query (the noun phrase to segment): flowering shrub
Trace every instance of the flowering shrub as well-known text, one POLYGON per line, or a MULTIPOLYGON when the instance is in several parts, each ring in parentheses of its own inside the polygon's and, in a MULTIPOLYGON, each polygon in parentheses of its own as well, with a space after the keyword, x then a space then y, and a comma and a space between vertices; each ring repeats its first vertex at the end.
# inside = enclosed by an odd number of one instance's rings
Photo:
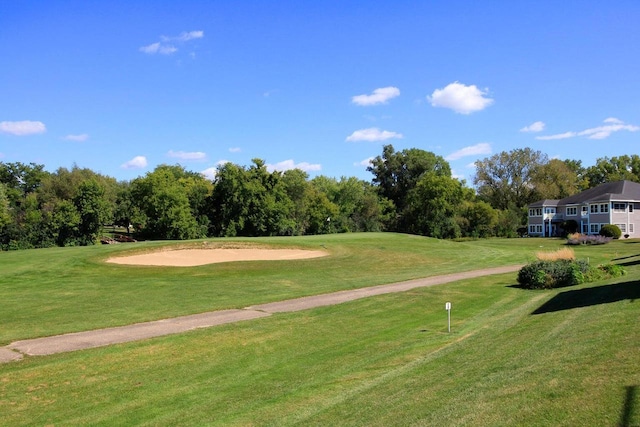
POLYGON ((600 245, 609 243, 612 239, 611 237, 607 237, 599 235, 588 235, 577 233, 569 234, 567 238, 567 245, 600 245))

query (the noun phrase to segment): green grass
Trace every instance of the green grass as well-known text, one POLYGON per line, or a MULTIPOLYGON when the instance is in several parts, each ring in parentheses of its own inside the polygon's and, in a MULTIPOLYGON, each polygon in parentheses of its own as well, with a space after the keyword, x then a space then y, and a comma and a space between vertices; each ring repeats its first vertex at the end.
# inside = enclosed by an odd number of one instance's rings
MULTIPOLYGON (((0 425, 360 425, 364 426, 501 425, 640 425, 640 333, 637 322, 640 318, 640 243, 629 241, 575 250, 578 258, 589 257, 594 262, 615 261, 627 264, 628 275, 615 280, 547 291, 527 291, 515 287, 515 274, 481 278, 400 293, 379 296, 335 306, 287 314, 134 343, 52 356, 27 358, 20 362, 0 365, 0 425), (452 301, 452 332, 447 334, 444 302, 452 301)), ((541 245, 552 251, 562 242, 540 239, 491 240, 459 243, 396 235, 377 234, 265 240, 270 244, 313 248, 323 243, 334 255, 323 259, 286 263, 286 268, 243 264, 242 270, 267 272, 263 286, 274 278, 292 276, 299 287, 274 286, 278 292, 292 295, 310 290, 328 291, 333 286, 353 287, 446 272, 475 268, 532 261, 541 245), (342 282, 349 285, 330 284, 298 272, 292 266, 342 282), (330 271, 314 266, 317 261, 330 271)), ((96 276, 106 268, 99 260, 120 249, 110 247, 44 251, 73 271, 96 276)), ((14 282, 14 304, 29 300, 29 292, 50 280, 44 272, 65 270, 46 261, 47 256, 37 254, 31 274, 34 281, 23 290, 14 282)), ((222 268, 181 270, 182 281, 196 293, 197 278, 209 280, 219 274, 228 286, 245 271, 233 273, 233 263, 222 268)), ((105 292, 100 287, 69 279, 81 294, 92 292, 109 299, 109 292, 129 291, 131 300, 138 298, 125 281, 105 292)), ((178 292, 162 302, 166 305, 182 305, 187 312, 198 306, 195 296, 185 303, 178 292)), ((28 262, 15 255, 14 263, 6 263, 14 276, 28 274, 28 262)), ((241 292, 227 299, 233 304, 249 305, 250 295, 241 292)), ((133 271, 142 286, 141 270, 158 276, 154 269, 118 268, 114 270, 133 271)), ((169 269, 166 287, 182 285, 169 269)), ((262 302, 273 298, 268 289, 255 298, 262 302)), ((29 322, 43 321, 41 314, 25 316, 29 322)), ((2 279, 3 302, 10 297, 2 279)), ((151 289, 149 301, 163 296, 151 289)), ((76 329, 73 316, 65 318, 76 329)), ((96 313, 101 323, 106 316, 96 313)))
MULTIPOLYGON (((435 275, 495 266, 528 262, 542 241, 534 239, 495 240, 460 243, 406 235, 374 233, 290 238, 238 239, 219 239, 214 242, 236 242, 274 246, 325 249, 332 255, 324 258, 296 261, 227 263, 188 268, 127 266, 103 263, 106 258, 130 252, 149 251, 177 242, 157 242, 75 248, 58 248, 8 252, 0 252, 0 301, 4 302, 0 315, 0 345, 16 340, 114 326, 229 308, 241 308, 256 304, 435 275)), ((544 243, 557 248, 559 241, 549 241, 544 243)), ((603 251, 593 247, 593 255, 603 251)))

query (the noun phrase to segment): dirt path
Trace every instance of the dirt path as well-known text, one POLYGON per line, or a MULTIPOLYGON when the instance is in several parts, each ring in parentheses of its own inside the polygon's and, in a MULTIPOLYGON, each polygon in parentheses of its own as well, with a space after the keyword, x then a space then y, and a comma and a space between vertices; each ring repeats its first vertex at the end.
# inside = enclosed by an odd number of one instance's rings
POLYGON ((20 360, 25 355, 33 356, 54 354, 92 348, 179 333, 196 329, 270 316, 275 313, 292 312, 342 303, 372 296, 397 292, 401 292, 420 287, 425 287, 467 279, 490 275, 514 272, 520 269, 520 265, 493 268, 443 275, 390 284, 324 294, 252 306, 241 309, 223 310, 124 326, 17 341, 0 348, 0 363, 20 360))

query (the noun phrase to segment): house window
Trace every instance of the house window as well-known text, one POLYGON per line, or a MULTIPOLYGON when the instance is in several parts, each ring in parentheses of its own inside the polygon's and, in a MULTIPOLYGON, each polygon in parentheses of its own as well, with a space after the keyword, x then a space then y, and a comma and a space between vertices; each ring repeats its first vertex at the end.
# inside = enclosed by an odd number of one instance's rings
POLYGON ((536 232, 538 233, 542 233, 542 225, 536 225, 536 232))
POLYGON ((631 203, 629 205, 629 212, 632 213, 633 211, 634 205, 635 204, 631 203))
POLYGON ((600 230, 600 224, 595 223, 591 223, 593 224, 590 224, 590 232, 596 234, 594 233, 598 233, 600 230))
POLYGON ((582 215, 585 216, 588 214, 588 206, 584 205, 586 206, 582 206, 582 215))
POLYGON ((582 232, 583 234, 587 234, 589 230, 588 225, 587 223, 582 223, 582 232))
POLYGON ((608 213, 609 211, 609 204, 600 204, 600 212, 603 213, 608 213))
POLYGON ((577 214, 577 207, 567 207, 566 210, 567 216, 576 216, 577 214))
POLYGON ((629 225, 629 231, 630 233, 634 233, 634 225, 635 224, 631 223, 629 225))
POLYGON ((615 224, 621 231, 622 233, 626 233, 626 224, 615 224))
POLYGON ((530 208, 529 211, 529 216, 542 216, 542 208, 530 208))
POLYGON ((613 206, 613 211, 618 213, 622 213, 626 211, 626 203, 614 203, 613 206))
POLYGON ((590 205, 590 213, 594 214, 597 213, 598 213, 598 205, 594 204, 595 205, 590 205))

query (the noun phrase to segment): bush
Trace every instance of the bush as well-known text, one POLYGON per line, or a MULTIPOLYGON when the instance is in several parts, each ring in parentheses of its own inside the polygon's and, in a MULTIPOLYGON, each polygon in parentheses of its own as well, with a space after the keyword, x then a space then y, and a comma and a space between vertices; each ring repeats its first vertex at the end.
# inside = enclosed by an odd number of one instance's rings
POLYGON ((537 261, 529 264, 520 269, 517 280, 519 284, 528 289, 548 289, 560 287, 569 286, 611 278, 619 277, 627 273, 622 266, 614 264, 601 265, 595 268, 589 266, 588 261, 584 260, 556 260, 554 261, 537 261))
POLYGON ((568 235, 566 245, 601 245, 609 243, 612 239, 611 237, 607 237, 599 235, 586 235, 578 233, 568 235))
POLYGON ((529 289, 547 289, 580 284, 585 282, 585 275, 589 270, 589 266, 587 262, 583 260, 576 261, 572 260, 561 259, 552 261, 536 261, 525 266, 518 272, 518 283, 529 289))
POLYGON ((578 222, 575 220, 571 219, 565 221, 561 223, 560 227, 562 228, 565 234, 572 234, 577 232, 579 228, 578 222))
POLYGON ((622 233, 619 227, 613 224, 608 224, 601 227, 599 234, 602 236, 607 237, 609 237, 614 239, 618 239, 621 237, 622 233))

